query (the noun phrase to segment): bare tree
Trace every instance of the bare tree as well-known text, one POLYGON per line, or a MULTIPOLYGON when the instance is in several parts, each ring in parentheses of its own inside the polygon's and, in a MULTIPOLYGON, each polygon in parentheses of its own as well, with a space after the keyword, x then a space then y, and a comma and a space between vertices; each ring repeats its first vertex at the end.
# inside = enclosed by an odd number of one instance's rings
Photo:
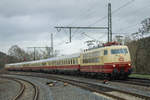
POLYGON ((11 47, 8 51, 8 53, 9 55, 14 57, 21 61, 24 60, 25 55, 25 51, 18 46, 16 45, 15 45, 11 46, 11 47))
POLYGON ((125 45, 126 45, 132 41, 131 37, 128 35, 126 36, 125 36, 123 41, 125 45))
POLYGON ((19 60, 17 61, 27 61, 31 60, 30 57, 31 56, 27 53, 17 45, 15 45, 11 46, 11 47, 8 51, 8 55, 13 57, 17 59, 19 60))
POLYGON ((146 33, 150 32, 150 18, 148 18, 144 19, 141 23, 142 27, 140 29, 139 27, 139 32, 143 34, 146 33))

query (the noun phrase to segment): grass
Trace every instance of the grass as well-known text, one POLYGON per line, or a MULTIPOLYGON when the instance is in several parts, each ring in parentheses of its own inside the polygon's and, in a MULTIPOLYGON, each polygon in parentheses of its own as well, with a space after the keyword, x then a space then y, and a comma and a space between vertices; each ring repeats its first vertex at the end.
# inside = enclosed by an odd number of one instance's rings
POLYGON ((143 78, 150 79, 150 75, 146 74, 132 74, 128 76, 130 77, 143 78))

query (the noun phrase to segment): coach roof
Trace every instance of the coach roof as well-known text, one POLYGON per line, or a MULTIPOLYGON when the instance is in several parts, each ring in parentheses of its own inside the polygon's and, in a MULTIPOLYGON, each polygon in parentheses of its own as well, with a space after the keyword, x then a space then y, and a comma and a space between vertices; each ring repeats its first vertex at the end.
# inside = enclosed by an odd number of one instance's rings
POLYGON ((65 59, 76 58, 80 56, 80 53, 77 53, 75 54, 63 56, 60 56, 46 59, 38 60, 34 61, 22 62, 18 63, 6 64, 11 66, 12 65, 16 65, 29 64, 33 64, 31 63, 35 64, 33 63, 38 63, 50 61, 54 61, 57 60, 55 61, 65 59))

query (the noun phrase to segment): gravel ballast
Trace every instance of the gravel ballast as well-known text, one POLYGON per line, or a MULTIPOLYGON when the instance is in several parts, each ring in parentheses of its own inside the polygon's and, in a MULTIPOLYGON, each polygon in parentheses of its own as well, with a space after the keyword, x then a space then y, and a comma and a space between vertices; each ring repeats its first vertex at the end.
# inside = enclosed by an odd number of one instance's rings
POLYGON ((21 78, 25 80, 31 81, 34 84, 38 86, 39 90, 39 100, 110 100, 110 98, 108 97, 106 97, 97 93, 82 89, 78 87, 74 86, 73 86, 69 84, 64 85, 64 83, 55 81, 53 80, 41 78, 26 76, 11 75, 7 75, 7 76, 12 77, 21 78), (53 83, 53 85, 49 84, 46 83, 53 83))
POLYGON ((21 87, 20 84, 15 81, 9 79, 1 78, 0 79, 0 100, 10 100, 16 96, 17 94, 17 92, 18 94, 21 87))

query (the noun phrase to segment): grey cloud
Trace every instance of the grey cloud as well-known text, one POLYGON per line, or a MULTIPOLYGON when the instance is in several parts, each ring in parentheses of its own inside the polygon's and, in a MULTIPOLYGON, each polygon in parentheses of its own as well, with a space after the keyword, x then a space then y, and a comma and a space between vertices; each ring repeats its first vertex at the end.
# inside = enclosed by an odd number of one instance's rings
MULTIPOLYGON (((68 39, 68 30, 66 34, 65 31, 57 32, 54 28, 54 26, 69 26, 67 25, 74 26, 87 26, 95 22, 99 19, 103 18, 103 16, 107 16, 107 8, 107 4, 109 0, 1 0, 0 3, 0 41, 1 43, 5 43, 11 41, 23 41, 34 40, 32 41, 41 40, 49 40, 50 33, 55 33, 55 40, 61 42, 61 38, 63 37, 67 37, 68 39)), ((150 4, 150 0, 134 0, 131 4, 112 15, 113 27, 113 32, 118 31, 116 32, 121 32, 123 31, 119 31, 121 27, 122 28, 133 25, 133 24, 138 23, 143 19, 147 17, 149 17, 149 11, 150 7, 148 7, 148 4, 150 4)), ((112 10, 116 9, 127 2, 132 0, 111 0, 112 4, 112 10)), ((80 30, 75 33, 73 29, 73 35, 74 33, 76 38, 81 37, 80 33, 84 32, 96 34, 99 33, 104 32, 106 31, 100 31, 90 30, 92 31, 84 30, 80 30)), ((107 24, 107 17, 106 18, 94 24, 94 26, 106 26, 107 24)), ((132 32, 137 30, 131 28, 131 30, 129 31, 124 30, 123 32, 132 32)))

